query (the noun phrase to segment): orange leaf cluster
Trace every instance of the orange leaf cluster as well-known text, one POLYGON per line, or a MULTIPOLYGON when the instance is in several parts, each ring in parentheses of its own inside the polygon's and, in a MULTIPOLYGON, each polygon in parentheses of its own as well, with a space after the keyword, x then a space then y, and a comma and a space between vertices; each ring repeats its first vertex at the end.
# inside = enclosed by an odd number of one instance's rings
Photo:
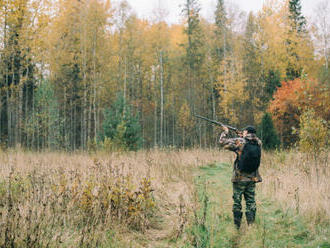
POLYGON ((278 88, 273 97, 274 99, 270 102, 269 109, 273 116, 275 124, 280 133, 285 137, 290 138, 291 134, 291 128, 293 127, 298 128, 300 114, 308 109, 314 109, 317 116, 319 116, 326 120, 329 120, 330 112, 329 102, 330 98, 329 90, 327 85, 323 85, 314 80, 308 79, 301 79, 297 78, 294 81, 282 82, 282 86, 278 88))

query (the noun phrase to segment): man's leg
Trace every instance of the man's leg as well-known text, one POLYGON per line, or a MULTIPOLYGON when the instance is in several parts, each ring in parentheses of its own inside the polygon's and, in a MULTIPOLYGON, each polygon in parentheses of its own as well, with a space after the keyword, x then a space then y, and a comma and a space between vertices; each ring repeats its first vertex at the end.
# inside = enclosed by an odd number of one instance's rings
POLYGON ((242 207, 241 203, 242 197, 243 191, 244 193, 245 186, 243 182, 234 182, 233 185, 233 201, 234 201, 233 205, 233 209, 234 223, 237 229, 239 229, 241 224, 242 214, 242 207))
POLYGON ((255 182, 249 182, 245 189, 244 193, 244 197, 246 202, 246 217, 248 225, 253 224, 255 220, 256 211, 255 192, 255 182))

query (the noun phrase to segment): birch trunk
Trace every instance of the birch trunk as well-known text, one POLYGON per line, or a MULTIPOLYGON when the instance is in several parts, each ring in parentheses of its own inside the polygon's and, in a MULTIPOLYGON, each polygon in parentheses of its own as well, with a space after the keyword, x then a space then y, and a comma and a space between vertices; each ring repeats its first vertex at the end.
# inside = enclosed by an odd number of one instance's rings
POLYGON ((163 147, 163 131, 164 113, 164 98, 163 81, 163 54, 161 50, 160 55, 160 92, 161 98, 160 109, 161 107, 160 114, 160 147, 163 147))

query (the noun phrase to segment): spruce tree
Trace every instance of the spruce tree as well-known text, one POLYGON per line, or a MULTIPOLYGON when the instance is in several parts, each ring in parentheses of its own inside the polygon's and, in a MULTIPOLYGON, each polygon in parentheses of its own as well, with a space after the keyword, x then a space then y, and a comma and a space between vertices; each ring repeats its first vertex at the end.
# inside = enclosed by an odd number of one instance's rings
POLYGON ((302 8, 300 0, 290 0, 289 3, 289 17, 291 21, 292 29, 293 30, 299 33, 307 31, 306 30, 306 20, 304 16, 302 14, 301 8, 302 8))
POLYGON ((200 22, 200 8, 199 4, 197 0, 187 0, 183 10, 184 15, 187 19, 187 26, 184 31, 187 36, 188 40, 188 44, 186 46, 186 61, 192 71, 193 70, 197 69, 202 63, 203 58, 203 54, 201 50, 203 43, 202 32, 200 22))
POLYGON ((31 115, 27 118, 25 131, 27 136, 27 147, 38 150, 47 148, 50 149, 64 148, 63 145, 63 141, 61 138, 60 130, 63 128, 63 122, 59 114, 59 105, 56 98, 55 93, 54 86, 48 81, 42 81, 36 90, 35 89, 33 107, 34 111, 29 114, 31 115))
POLYGON ((255 18, 252 12, 250 12, 247 23, 243 43, 244 47, 243 54, 243 72, 246 79, 246 86, 245 91, 248 96, 248 98, 244 107, 244 113, 246 113, 245 121, 248 123, 254 123, 254 116, 257 109, 261 107, 257 105, 259 101, 257 99, 261 97, 261 89, 262 89, 260 77, 261 77, 261 65, 259 61, 258 55, 259 51, 254 37, 257 30, 257 26, 255 18))
POLYGON ((277 148, 280 144, 280 141, 276 131, 270 114, 269 113, 265 113, 263 116, 263 117, 258 129, 258 137, 260 137, 263 143, 263 147, 265 150, 269 150, 277 148))
MULTIPOLYGON (((187 24, 184 30, 184 34, 186 34, 187 38, 186 44, 184 44, 185 50, 184 60, 185 80, 186 85, 185 90, 186 99, 189 106, 191 112, 200 112, 205 111, 204 106, 207 106, 206 98, 205 94, 200 85, 206 85, 206 81, 203 77, 203 71, 205 63, 205 40, 202 27, 200 15, 200 5, 198 0, 186 0, 184 5, 183 12, 184 16, 186 20, 187 24)), ((200 134, 198 128, 191 130, 189 134, 184 134, 188 137, 196 137, 200 134)), ((191 141, 196 141, 196 139, 192 138, 191 141)))
POLYGON ((215 52, 215 56, 217 63, 219 63, 226 57, 226 53, 229 48, 228 39, 227 20, 225 8, 223 0, 218 0, 215 13, 215 32, 214 30, 216 43, 215 52))
POLYGON ((302 37, 306 32, 306 20, 301 11, 301 4, 300 0, 290 0, 289 3, 289 11, 288 15, 290 22, 290 28, 289 37, 291 37, 287 40, 288 46, 288 52, 290 56, 295 60, 290 62, 289 62, 288 66, 286 69, 286 79, 288 80, 292 80, 301 76, 302 68, 296 65, 300 58, 299 57, 296 50, 297 46, 297 42, 296 38, 291 38, 294 37, 302 37))
POLYGON ((133 114, 130 106, 125 103, 124 98, 121 93, 117 98, 117 99, 112 108, 104 110, 103 133, 100 135, 103 141, 106 137, 112 140, 117 149, 137 150, 141 147, 142 143, 141 126, 139 122, 138 116, 133 114))
POLYGON ((272 98, 273 95, 277 88, 281 86, 281 76, 279 71, 277 70, 269 70, 264 76, 263 74, 264 82, 265 82, 263 99, 264 103, 268 103, 272 98))

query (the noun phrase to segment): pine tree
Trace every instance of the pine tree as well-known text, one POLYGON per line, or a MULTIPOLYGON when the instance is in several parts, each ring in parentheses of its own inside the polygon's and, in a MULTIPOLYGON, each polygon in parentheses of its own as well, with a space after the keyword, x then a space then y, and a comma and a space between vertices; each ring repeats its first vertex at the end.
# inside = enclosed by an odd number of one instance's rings
MULTIPOLYGON (((186 51, 184 58, 184 64, 186 72, 185 74, 186 90, 185 90, 187 102, 191 112, 206 112, 205 106, 208 106, 207 99, 209 95, 209 91, 206 90, 207 84, 205 79, 203 76, 205 63, 205 40, 203 30, 203 24, 200 17, 200 6, 198 0, 186 0, 183 11, 187 24, 184 31, 187 37, 187 42, 184 46, 186 51)), ((188 136, 194 137, 190 141, 198 143, 196 137, 201 137, 207 134, 201 134, 201 128, 197 129, 198 128, 192 129, 190 134, 186 134, 188 140, 188 136)), ((201 146, 201 138, 199 138, 199 143, 201 146)))
POLYGON ((277 88, 281 86, 281 84, 280 79, 281 81, 280 73, 278 70, 274 71, 273 70, 269 70, 266 75, 263 76, 265 84, 264 89, 263 100, 264 104, 266 104, 271 100, 273 95, 277 88))
POLYGON ((133 114, 131 110, 131 106, 125 103, 123 95, 119 94, 116 101, 111 109, 105 109, 104 114, 103 128, 103 132, 99 135, 103 141, 106 137, 113 141, 114 145, 118 149, 138 150, 141 147, 142 143, 141 125, 140 125, 138 116, 133 114))
POLYGON ((258 107, 258 101, 257 99, 261 97, 261 80, 260 82, 261 74, 261 66, 259 62, 260 60, 258 57, 258 48, 255 41, 256 25, 255 18, 252 12, 249 15, 244 37, 243 44, 243 69, 244 75, 246 78, 247 85, 246 83, 245 94, 249 95, 248 96, 248 101, 246 102, 246 106, 244 106, 245 110, 243 112, 247 114, 247 123, 254 123, 254 117, 256 113, 258 107))
POLYGON ((60 128, 63 124, 59 115, 59 108, 54 89, 52 84, 47 81, 43 81, 35 91, 34 98, 34 107, 33 105, 34 112, 29 116, 25 130, 27 137, 27 146, 30 148, 34 148, 38 150, 47 148, 50 149, 55 149, 61 147, 62 141, 60 135, 60 128))
POLYGON ((215 56, 217 63, 220 63, 226 56, 227 51, 228 53, 229 47, 228 40, 228 36, 227 19, 226 12, 223 0, 218 0, 215 13, 215 40, 216 44, 215 51, 215 56))
POLYGON ((300 0, 289 0, 289 11, 288 16, 290 21, 289 25, 290 25, 289 37, 287 41, 288 45, 287 47, 288 53, 291 58, 286 69, 286 77, 288 80, 292 80, 301 76, 302 67, 298 65, 299 60, 301 59, 297 51, 298 43, 302 41, 301 39, 306 31, 306 20, 301 11, 301 4, 300 0))
POLYGON ((183 11, 187 19, 187 26, 185 32, 188 38, 188 43, 186 47, 187 57, 187 63, 191 70, 195 70, 202 64, 203 56, 201 52, 201 48, 203 43, 202 37, 202 33, 200 23, 200 17, 199 13, 200 11, 200 7, 197 0, 187 0, 183 11))
POLYGON ((302 9, 300 0, 290 0, 289 3, 289 17, 291 21, 291 26, 292 30, 298 32, 298 33, 305 32, 306 32, 306 20, 304 16, 302 14, 301 7, 302 9))
POLYGON ((185 46, 186 48, 186 56, 185 61, 188 68, 187 77, 189 86, 188 87, 189 91, 188 92, 188 98, 190 106, 194 106, 193 101, 195 97, 195 87, 197 82, 196 77, 200 69, 203 62, 204 56, 202 50, 203 42, 201 26, 200 21, 200 17, 199 13, 200 11, 200 7, 197 0, 186 0, 186 3, 184 7, 183 12, 185 16, 187 21, 187 25, 184 31, 187 36, 188 42, 185 46))
POLYGON ((269 113, 265 113, 262 118, 261 122, 258 129, 258 134, 257 134, 261 139, 263 144, 263 148, 267 150, 275 149, 276 148, 280 145, 280 141, 275 129, 274 126, 271 116, 269 113))

